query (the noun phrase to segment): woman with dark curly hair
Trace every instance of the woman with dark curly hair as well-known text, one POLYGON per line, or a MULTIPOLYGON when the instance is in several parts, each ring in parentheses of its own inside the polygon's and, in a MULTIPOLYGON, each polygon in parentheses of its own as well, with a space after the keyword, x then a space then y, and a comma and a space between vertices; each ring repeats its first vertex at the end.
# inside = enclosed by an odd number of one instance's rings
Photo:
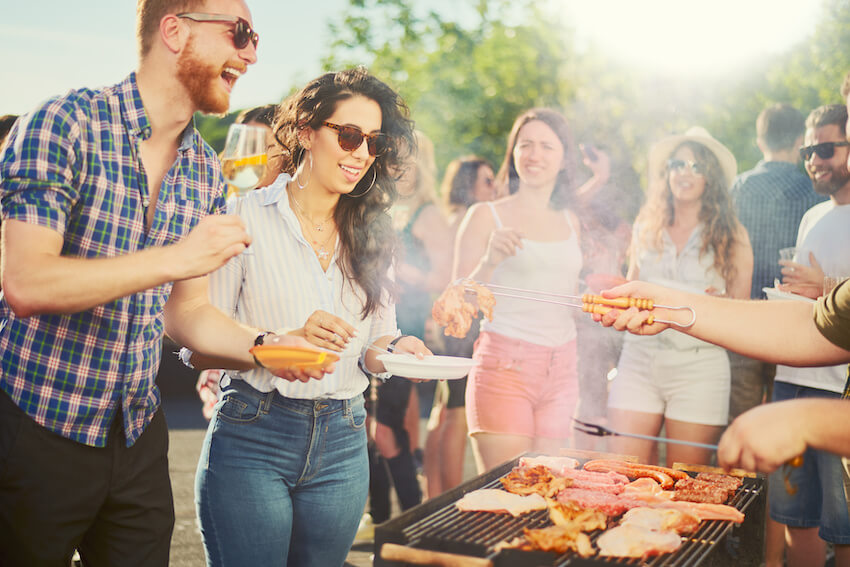
POLYGON ((263 369, 228 373, 222 380, 223 399, 217 404, 205 439, 196 479, 196 500, 208 565, 342 565, 354 539, 367 496, 369 482, 363 393, 369 381, 359 366, 374 374, 386 371, 369 345, 422 355, 431 354, 419 338, 398 335, 389 272, 393 259, 395 238, 388 210, 396 197, 395 176, 401 157, 400 148, 413 148, 413 132, 405 104, 391 88, 361 68, 322 75, 280 105, 273 126, 280 152, 271 151, 272 165, 282 172, 272 184, 230 201, 229 208, 240 215, 254 238, 251 248, 212 275, 210 289, 213 303, 240 322, 305 338, 311 344, 340 355, 334 370, 320 378, 295 372, 280 378, 263 369))
MULTIPOLYGON (((576 294, 582 261, 579 243, 579 220, 569 206, 575 206, 575 147, 566 118, 555 110, 541 108, 528 110, 516 119, 508 139, 505 157, 496 179, 508 187, 511 195, 494 201, 472 205, 461 224, 456 241, 453 278, 466 277, 483 282, 551 293, 576 294)), ((473 355, 476 364, 469 373, 466 394, 467 422, 478 469, 480 473, 527 450, 555 454, 570 436, 572 415, 577 401, 576 330, 572 310, 553 308, 550 304, 498 296, 492 321, 482 320, 473 355)))
MULTIPOLYGON (((754 258, 747 233, 737 219, 728 189, 736 174, 736 160, 730 151, 701 128, 693 128, 684 135, 666 137, 651 149, 649 161, 650 188, 648 199, 636 219, 632 241, 628 279, 650 281, 698 292, 743 299, 749 298, 754 258)), ((609 422, 614 429, 648 435, 658 435, 664 425, 667 437, 708 444, 715 444, 727 423, 730 382, 729 360, 725 350, 680 333, 666 332, 654 337, 626 336, 620 358, 617 376, 612 385, 608 403, 609 422)), ((658 461, 653 442, 622 437, 611 440, 615 452, 638 456, 642 463, 658 461)), ((711 450, 670 443, 666 448, 666 462, 709 463, 711 450)))

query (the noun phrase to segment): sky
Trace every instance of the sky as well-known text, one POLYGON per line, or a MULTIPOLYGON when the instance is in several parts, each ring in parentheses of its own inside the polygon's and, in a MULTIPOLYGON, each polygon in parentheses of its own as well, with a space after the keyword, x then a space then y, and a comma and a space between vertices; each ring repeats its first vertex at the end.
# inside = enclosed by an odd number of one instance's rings
MULTIPOLYGON (((810 34, 819 14, 820 1, 779 0, 544 0, 564 11, 565 18, 574 25, 582 45, 593 45, 648 72, 674 73, 683 77, 718 76, 746 65, 760 57, 785 50, 810 34)), ((136 66, 134 24, 136 3, 132 0, 31 0, 27 2, 9 2, 0 11, 0 54, 3 64, 0 114, 22 114, 49 96, 60 94, 71 88, 102 86, 119 82, 136 66)), ((279 101, 283 95, 321 73, 321 63, 330 43, 327 20, 341 20, 349 0, 247 0, 260 38, 259 61, 239 80, 232 95, 231 110, 279 101)), ((470 15, 476 0, 416 0, 416 5, 427 5, 451 17, 459 9, 470 15)))

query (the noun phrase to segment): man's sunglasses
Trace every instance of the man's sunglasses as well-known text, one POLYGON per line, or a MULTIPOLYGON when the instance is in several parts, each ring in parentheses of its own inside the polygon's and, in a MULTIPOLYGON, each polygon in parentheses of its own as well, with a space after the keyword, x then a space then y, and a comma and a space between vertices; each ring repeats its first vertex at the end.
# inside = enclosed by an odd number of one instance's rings
POLYGON ((805 161, 810 160, 813 154, 816 154, 819 158, 824 160, 831 159, 834 155, 835 151, 835 147, 839 147, 850 146, 850 142, 844 141, 840 141, 836 142, 826 142, 814 145, 801 147, 799 151, 801 158, 805 161))
POLYGON ((239 17, 220 14, 200 13, 179 13, 176 17, 189 19, 196 22, 207 23, 228 23, 235 24, 233 30, 233 45, 238 49, 242 49, 246 47, 250 41, 256 50, 258 44, 259 36, 251 27, 247 21, 239 17))
POLYGON ((704 175, 705 172, 703 166, 696 162, 677 159, 669 159, 667 162, 668 171, 673 172, 680 172, 687 168, 695 175, 704 175))
POLYGON ((367 141, 367 149, 369 154, 374 157, 380 156, 386 153, 390 147, 390 138, 382 132, 366 134, 359 128, 355 126, 344 126, 325 121, 322 124, 338 132, 338 145, 345 151, 353 151, 360 147, 365 137, 367 141))

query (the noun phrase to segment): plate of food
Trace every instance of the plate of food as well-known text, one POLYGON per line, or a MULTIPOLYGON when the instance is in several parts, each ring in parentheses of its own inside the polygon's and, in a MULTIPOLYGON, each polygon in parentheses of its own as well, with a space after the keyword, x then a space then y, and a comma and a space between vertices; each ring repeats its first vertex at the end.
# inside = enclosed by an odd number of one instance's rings
POLYGON ((321 369, 339 360, 339 356, 334 353, 311 348, 270 344, 255 346, 249 350, 264 367, 271 370, 281 370, 293 367, 305 370, 321 369))
POLYGON ((815 300, 805 296, 793 293, 782 291, 774 287, 764 287, 763 290, 769 300, 790 300, 803 301, 811 303, 815 303, 815 300))
POLYGON ((418 359, 414 354, 378 354, 377 359, 383 363, 388 372, 398 376, 409 378, 426 380, 431 379, 441 380, 460 379, 467 375, 474 363, 472 358, 433 355, 418 359))

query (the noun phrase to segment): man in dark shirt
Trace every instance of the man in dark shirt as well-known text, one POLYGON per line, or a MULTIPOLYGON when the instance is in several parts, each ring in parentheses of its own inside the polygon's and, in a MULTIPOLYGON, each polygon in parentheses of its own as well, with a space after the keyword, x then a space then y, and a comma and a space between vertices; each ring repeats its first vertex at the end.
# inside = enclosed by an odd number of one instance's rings
MULTIPOLYGON (((751 299, 764 299, 763 287, 773 287, 775 279, 781 278, 779 262, 779 249, 795 246, 799 223, 804 213, 823 199, 813 191, 810 179, 799 167, 799 149, 804 133, 804 118, 798 110, 786 104, 775 104, 763 109, 756 121, 757 144, 765 157, 753 169, 739 175, 731 189, 740 221, 748 231, 753 249, 754 263, 751 293, 751 299)), ((745 411, 770 398, 775 370, 774 365, 730 353, 731 377, 730 405, 729 422, 745 411)))

